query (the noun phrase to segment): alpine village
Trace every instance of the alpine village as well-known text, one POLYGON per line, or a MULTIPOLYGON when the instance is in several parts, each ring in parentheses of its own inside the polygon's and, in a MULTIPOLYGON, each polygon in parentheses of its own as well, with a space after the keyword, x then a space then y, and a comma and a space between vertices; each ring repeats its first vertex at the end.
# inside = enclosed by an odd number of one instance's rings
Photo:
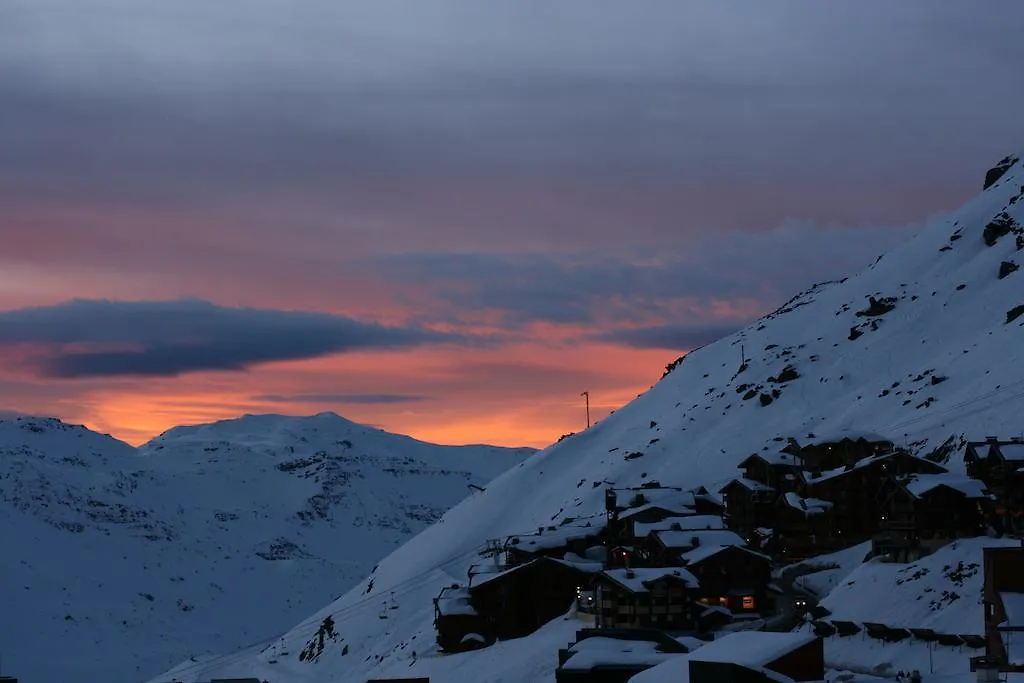
POLYGON ((490 542, 480 562, 472 566, 465 581, 446 586, 434 600, 437 646, 447 655, 487 647, 498 641, 523 637, 570 612, 581 622, 575 641, 558 652, 558 682, 623 683, 669 656, 700 648, 689 661, 692 683, 824 679, 823 637, 867 635, 892 643, 912 637, 939 645, 984 648, 985 655, 971 658, 971 669, 996 681, 1001 672, 1024 670, 1007 652, 1002 633, 1024 630, 1024 622, 1009 617, 1024 597, 1024 545, 985 550, 985 634, 957 634, 828 620, 829 611, 794 589, 789 569, 808 559, 870 541, 870 556, 886 562, 909 563, 957 540, 987 535, 1024 537, 1024 439, 991 437, 941 448, 925 457, 916 456, 880 434, 848 432, 779 441, 779 451, 754 453, 740 463, 736 477, 714 492, 702 487, 691 491, 654 481, 606 490, 604 516, 567 519, 561 524, 490 542), (754 637, 774 643, 758 661, 736 664, 736 652, 749 649, 746 640, 754 637), (950 473, 942 463, 962 456, 967 475, 950 473), (808 630, 788 632, 806 621, 808 630), (611 638, 619 648, 601 647, 611 638))

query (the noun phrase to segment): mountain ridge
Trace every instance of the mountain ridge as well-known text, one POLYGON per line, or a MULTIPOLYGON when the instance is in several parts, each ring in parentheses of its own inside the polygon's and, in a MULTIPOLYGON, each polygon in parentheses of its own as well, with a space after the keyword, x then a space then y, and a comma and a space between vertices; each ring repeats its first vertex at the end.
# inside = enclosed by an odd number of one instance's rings
MULTIPOLYGON (((1019 434, 1024 392, 1024 350, 1020 342, 1024 316, 1024 275, 1016 268, 1024 257, 1024 174, 1017 154, 1002 161, 1002 175, 988 174, 983 192, 945 219, 933 221, 914 237, 853 275, 814 286, 747 328, 694 351, 668 366, 665 376, 644 394, 587 430, 564 439, 505 472, 382 561, 365 584, 300 622, 279 641, 211 660, 177 667, 160 680, 196 681, 223 675, 253 675, 263 679, 355 681, 392 676, 435 675, 449 680, 458 670, 479 683, 509 681, 492 653, 514 649, 533 659, 513 664, 534 679, 551 676, 558 659, 549 644, 531 650, 531 637, 475 652, 438 658, 433 651, 432 599, 443 586, 465 579, 468 566, 479 561, 488 541, 602 513, 606 486, 635 486, 656 481, 672 486, 713 488, 736 476, 736 465, 753 452, 778 449, 787 438, 801 440, 849 429, 880 432, 912 451, 944 462, 951 471, 963 471, 960 448, 967 439, 1019 434), (314 663, 279 657, 280 648, 300 651, 326 616, 331 616, 339 637, 314 663), (399 596, 393 620, 377 620, 372 608, 390 594, 399 596)), ((567 629, 554 624, 541 630, 558 634, 567 629)))
POLYGON ((357 582, 387 553, 493 477, 532 454, 534 450, 479 446, 457 447, 437 446, 355 423, 335 415, 312 419, 275 415, 170 430, 139 448, 58 419, 21 416, 0 422, 0 538, 16 552, 0 553, 0 585, 15 587, 3 603, 21 618, 0 623, 0 642, 5 643, 5 665, 26 680, 56 682, 76 675, 90 679, 139 680, 188 656, 239 645, 258 634, 273 633, 357 582), (63 657, 44 655, 58 643, 63 657))

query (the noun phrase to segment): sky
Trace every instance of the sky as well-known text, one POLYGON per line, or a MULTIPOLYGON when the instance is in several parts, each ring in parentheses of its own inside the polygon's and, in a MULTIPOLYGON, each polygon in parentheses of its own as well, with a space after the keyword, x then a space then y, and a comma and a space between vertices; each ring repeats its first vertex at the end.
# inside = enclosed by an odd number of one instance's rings
POLYGON ((311 414, 324 411, 435 442, 542 446, 586 426, 582 392, 589 391, 592 418, 600 419, 656 382, 665 365, 686 351, 733 332, 815 282, 853 273, 978 192, 987 167, 1024 145, 1023 41, 1024 5, 1017 0, 859 1, 523 0, 276 0, 0 0, 0 415, 51 414, 139 444, 169 427, 257 413, 311 414))

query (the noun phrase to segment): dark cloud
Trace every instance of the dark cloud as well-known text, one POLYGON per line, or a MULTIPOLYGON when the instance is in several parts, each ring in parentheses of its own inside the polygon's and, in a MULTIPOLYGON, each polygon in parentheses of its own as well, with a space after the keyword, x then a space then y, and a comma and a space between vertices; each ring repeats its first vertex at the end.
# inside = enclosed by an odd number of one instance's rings
POLYGON ((593 336, 592 339, 636 348, 676 350, 678 351, 691 350, 725 337, 740 329, 743 325, 731 324, 725 325, 707 324, 701 325, 669 324, 665 325, 617 330, 593 336))
MULTIPOLYGON (((643 327, 681 320, 697 339, 731 326, 737 327, 773 307, 792 294, 819 280, 841 277, 869 264, 875 257, 906 240, 915 227, 834 229, 793 222, 772 231, 718 234, 676 248, 652 249, 613 256, 596 252, 554 253, 425 253, 390 256, 376 260, 369 266, 383 276, 418 285, 418 290, 438 299, 433 318, 425 314, 425 321, 472 315, 480 311, 498 311, 506 328, 517 329, 534 322, 612 327, 631 325, 643 327)), ((624 331, 618 339, 667 343, 669 333, 624 331)))
POLYGON ((948 184, 1002 153, 1022 131, 1015 115, 1024 99, 1014 84, 1024 51, 1012 28, 1024 22, 1024 8, 1011 2, 980 10, 975 2, 947 0, 939 10, 924 0, 906 0, 897 6, 734 3, 728 10, 683 2, 649 2, 627 9, 572 1, 540 11, 535 6, 470 8, 465 3, 442 2, 414 13, 356 3, 305 2, 301 11, 186 2, 170 6, 121 0, 83 10, 84 0, 8 0, 0 27, 0 89, 7 125, 0 129, 0 183, 21 192, 108 194, 125 199, 187 196, 203 200, 228 193, 329 195, 356 177, 486 173, 674 174, 751 183, 783 175, 793 182, 905 179, 910 170, 948 184))
POLYGON ((58 305, 0 312, 0 345, 25 345, 45 348, 39 369, 48 377, 73 378, 129 375, 142 376, 170 376, 202 370, 241 370, 267 362, 314 358, 347 351, 393 349, 436 343, 467 342, 466 338, 414 328, 390 327, 331 314, 251 308, 229 308, 198 300, 128 302, 100 300, 77 300, 58 305))
POLYGON ((303 393, 301 394, 267 394, 254 396, 252 400, 275 403, 342 404, 385 405, 428 401, 433 399, 426 396, 399 394, 365 394, 323 393, 303 393))

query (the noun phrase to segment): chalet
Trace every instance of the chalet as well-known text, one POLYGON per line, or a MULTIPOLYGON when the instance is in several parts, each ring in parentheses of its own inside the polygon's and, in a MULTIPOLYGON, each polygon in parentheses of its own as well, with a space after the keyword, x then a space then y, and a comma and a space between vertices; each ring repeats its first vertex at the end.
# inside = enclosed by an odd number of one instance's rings
POLYGON ((768 586, 771 580, 771 557, 740 546, 730 545, 723 546, 702 545, 682 554, 683 566, 697 578, 699 586, 697 593, 699 604, 728 609, 730 619, 737 616, 766 614, 769 610, 767 598, 768 586))
POLYGON ((982 503, 990 499, 980 481, 961 475, 947 474, 918 475, 889 481, 882 488, 886 493, 879 511, 879 529, 872 541, 872 550, 875 555, 888 555, 895 561, 913 561, 958 538, 978 536, 984 534, 984 520, 982 503))
POLYGON ((779 495, 776 489, 752 479, 739 478, 731 481, 720 490, 724 502, 726 518, 730 527, 747 534, 757 527, 772 527, 774 523, 774 513, 779 495))
POLYGON ((635 522, 633 526, 635 539, 642 539, 648 537, 652 532, 659 531, 717 530, 723 530, 727 528, 725 521, 721 515, 694 515, 683 517, 670 517, 660 521, 648 523, 635 522))
POLYGON ((655 630, 627 629, 590 629, 577 632, 576 641, 558 652, 559 666, 556 670, 555 679, 557 683, 626 683, 635 675, 687 652, 688 648, 663 632, 655 630))
POLYGON ((681 557, 683 553, 703 545, 720 546, 735 545, 742 546, 746 544, 745 540, 733 531, 718 529, 708 530, 668 530, 652 532, 644 542, 644 548, 648 559, 651 565, 661 567, 681 566, 682 562, 681 557))
MULTIPOLYGON (((825 680, 825 668, 822 638, 805 632, 785 633, 750 631, 742 631, 727 635, 699 648, 685 658, 688 665, 690 683, 776 683, 781 680, 800 682, 825 680)), ((674 663, 668 663, 664 667, 671 667, 674 663)))
POLYGON ((437 633, 436 642, 441 651, 451 653, 475 649, 487 645, 487 623, 471 603, 468 590, 457 583, 442 589, 441 593, 434 600, 435 614, 434 625, 437 633))
POLYGON ((781 496, 776 506, 775 517, 776 522, 772 541, 773 549, 778 553, 790 559, 803 558, 822 553, 834 548, 838 541, 833 531, 833 504, 829 501, 813 498, 803 498, 792 491, 781 496))
POLYGON ((998 662, 1003 671, 1024 672, 1024 601, 1024 544, 1020 547, 987 547, 983 549, 984 576, 983 591, 986 637, 986 656, 998 662))
POLYGON ((883 503, 886 482, 891 479, 916 474, 940 474, 947 471, 944 467, 928 460, 917 457, 906 451, 893 451, 886 453, 867 457, 854 463, 815 475, 806 471, 802 473, 805 494, 818 499, 827 500, 834 504, 833 531, 842 538, 844 544, 850 545, 869 539, 878 531, 880 518, 879 511, 883 503))
POLYGON ((697 580, 689 571, 679 568, 638 568, 634 569, 612 569, 601 572, 595 576, 596 594, 596 624, 598 628, 654 628, 669 631, 686 631, 694 629, 696 613, 693 602, 699 587, 697 580))
POLYGON ((526 563, 541 557, 563 558, 568 552, 585 557, 592 548, 602 545, 606 525, 604 519, 591 519, 558 526, 539 527, 537 533, 509 536, 504 543, 505 564, 511 566, 526 563))
POLYGON ((598 563, 581 564, 553 558, 543 557, 524 564, 517 565, 503 572, 485 576, 468 587, 469 603, 482 618, 485 630, 484 635, 488 641, 518 638, 534 632, 541 626, 569 611, 582 588, 590 585, 594 576, 602 569, 598 563))
POLYGON ((1024 533, 1024 439, 1001 440, 995 437, 989 437, 985 442, 969 442, 966 447, 964 460, 968 475, 981 480, 995 497, 995 504, 991 512, 993 525, 999 532, 1024 533))
POLYGON ((760 483, 778 491, 794 490, 796 485, 796 475, 801 469, 801 461, 792 453, 779 451, 774 453, 755 453, 737 465, 743 472, 743 478, 760 483))
POLYGON ((800 447, 800 458, 803 469, 818 473, 852 464, 869 457, 893 451, 894 443, 884 436, 868 432, 858 432, 847 430, 833 433, 824 433, 813 436, 800 447))

